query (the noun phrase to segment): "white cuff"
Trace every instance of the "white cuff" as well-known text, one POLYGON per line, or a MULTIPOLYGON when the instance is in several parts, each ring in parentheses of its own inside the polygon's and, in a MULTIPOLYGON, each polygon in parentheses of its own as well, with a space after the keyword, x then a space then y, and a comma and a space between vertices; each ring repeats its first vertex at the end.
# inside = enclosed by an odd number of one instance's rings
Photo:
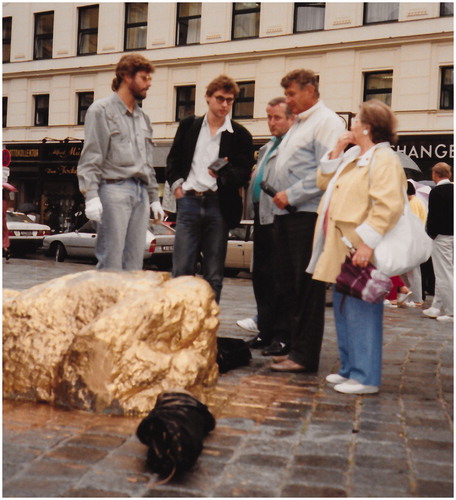
POLYGON ((374 229, 366 223, 363 223, 355 229, 355 230, 362 240, 366 245, 373 249, 379 244, 383 237, 383 235, 374 229))

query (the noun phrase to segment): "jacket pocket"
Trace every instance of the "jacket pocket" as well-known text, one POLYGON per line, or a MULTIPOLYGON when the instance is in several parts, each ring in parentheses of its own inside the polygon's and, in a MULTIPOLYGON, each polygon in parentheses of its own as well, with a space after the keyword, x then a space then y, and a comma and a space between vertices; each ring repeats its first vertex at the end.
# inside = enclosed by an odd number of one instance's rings
POLYGON ((123 134, 117 117, 108 115, 108 125, 110 132, 110 147, 108 155, 113 163, 120 166, 127 166, 132 165, 135 163, 132 146, 129 135, 123 134))

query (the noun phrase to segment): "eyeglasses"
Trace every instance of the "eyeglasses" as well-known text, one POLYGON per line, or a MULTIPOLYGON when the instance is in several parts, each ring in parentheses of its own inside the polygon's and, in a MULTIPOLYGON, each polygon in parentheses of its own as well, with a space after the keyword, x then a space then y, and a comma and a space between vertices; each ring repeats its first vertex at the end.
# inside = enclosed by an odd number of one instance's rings
POLYGON ((222 104, 226 101, 228 105, 230 105, 234 102, 234 98, 228 97, 230 98, 226 98, 220 95, 216 95, 218 96, 214 96, 218 103, 222 104))

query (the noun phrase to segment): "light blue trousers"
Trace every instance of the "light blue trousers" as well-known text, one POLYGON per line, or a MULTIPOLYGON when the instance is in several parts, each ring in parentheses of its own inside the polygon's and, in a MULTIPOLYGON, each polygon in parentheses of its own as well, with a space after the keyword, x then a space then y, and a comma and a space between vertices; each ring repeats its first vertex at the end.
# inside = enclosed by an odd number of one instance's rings
POLYGON ((382 347, 383 327, 383 302, 375 305, 356 298, 342 294, 333 289, 333 304, 341 368, 338 372, 341 376, 355 380, 365 385, 381 386, 382 347))
POLYGON ((97 269, 102 270, 141 270, 143 266, 144 253, 146 248, 146 235, 150 211, 149 198, 145 184, 133 178, 110 183, 102 182, 99 189, 99 195, 103 209, 102 220, 97 226, 97 237, 96 256, 98 260, 97 269))

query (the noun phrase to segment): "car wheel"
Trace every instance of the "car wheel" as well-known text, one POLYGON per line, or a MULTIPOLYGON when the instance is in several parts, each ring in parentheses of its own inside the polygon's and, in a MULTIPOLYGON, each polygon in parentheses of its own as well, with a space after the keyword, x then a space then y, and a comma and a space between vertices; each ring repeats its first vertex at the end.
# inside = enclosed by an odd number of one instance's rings
POLYGON ((55 251, 55 261, 58 262, 63 262, 66 256, 66 252, 65 248, 63 244, 59 242, 59 243, 56 244, 55 251))

